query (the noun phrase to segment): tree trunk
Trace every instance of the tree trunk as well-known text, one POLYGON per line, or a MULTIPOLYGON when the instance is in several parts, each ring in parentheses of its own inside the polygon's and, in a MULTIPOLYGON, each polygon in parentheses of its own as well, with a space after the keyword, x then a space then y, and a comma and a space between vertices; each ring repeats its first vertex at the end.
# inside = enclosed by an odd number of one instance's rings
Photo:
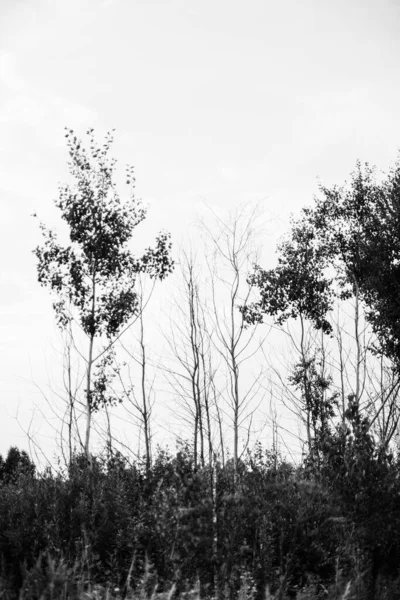
POLYGON ((353 276, 354 285, 355 291, 355 327, 356 349, 356 390, 355 395, 357 404, 359 403, 360 397, 360 378, 361 354, 361 348, 359 332, 359 289, 358 282, 355 276, 353 276))
POLYGON ((92 334, 90 338, 89 349, 88 365, 87 370, 87 378, 86 401, 86 421, 85 444, 85 454, 89 465, 92 466, 92 461, 90 451, 90 444, 91 422, 92 409, 91 404, 91 373, 93 361, 93 355, 94 335, 92 334))
POLYGON ((89 348, 87 372, 86 404, 86 421, 85 444, 85 452, 89 467, 92 468, 92 461, 90 451, 91 415, 92 417, 91 388, 91 375, 93 363, 93 356, 94 340, 96 331, 95 326, 96 289, 96 262, 93 266, 92 279, 92 299, 91 314, 90 335, 89 348))
POLYGON ((141 382, 142 404, 142 414, 145 440, 146 464, 146 475, 149 476, 151 465, 151 442, 150 419, 150 409, 147 396, 146 383, 146 350, 144 340, 143 306, 142 298, 141 300, 140 311, 140 336, 141 358, 141 382))

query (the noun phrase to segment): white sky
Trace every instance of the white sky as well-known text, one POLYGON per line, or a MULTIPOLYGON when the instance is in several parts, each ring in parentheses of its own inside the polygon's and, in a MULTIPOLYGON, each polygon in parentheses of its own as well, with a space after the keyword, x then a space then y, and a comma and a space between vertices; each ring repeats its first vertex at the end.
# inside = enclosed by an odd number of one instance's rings
MULTIPOLYGON (((40 239, 32 211, 53 227, 59 223, 51 201, 57 196, 57 184, 67 177, 64 125, 75 129, 79 135, 92 125, 101 134, 116 127, 114 154, 123 163, 135 164, 138 195, 150 203, 148 234, 165 227, 178 245, 206 201, 221 214, 244 201, 264 200, 265 209, 276 218, 275 233, 282 232, 282 220, 312 200, 318 177, 326 184, 343 183, 358 158, 386 170, 396 158, 400 137, 400 82, 398 60, 400 53, 400 3, 396 0, 290 0, 278 2, 269 0, 167 0, 0 0, 0 181, 1 203, 0 238, 0 454, 13 444, 26 448, 26 439, 16 420, 17 410, 22 426, 27 427, 38 393, 32 382, 45 385, 54 330, 50 298, 37 282, 33 249, 40 239)), ((274 237, 265 242, 272 249, 274 237)))

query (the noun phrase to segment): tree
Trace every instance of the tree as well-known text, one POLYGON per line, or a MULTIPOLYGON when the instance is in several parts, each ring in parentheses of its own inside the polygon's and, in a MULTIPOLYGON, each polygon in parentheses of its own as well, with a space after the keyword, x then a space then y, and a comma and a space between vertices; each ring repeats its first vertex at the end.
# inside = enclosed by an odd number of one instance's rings
POLYGON ((210 227, 202 222, 202 231, 209 245, 207 257, 211 298, 211 307, 209 311, 210 333, 213 345, 225 368, 226 386, 220 396, 226 398, 227 412, 232 424, 233 444, 233 469, 235 482, 238 481, 239 461, 249 442, 252 419, 263 397, 262 387, 264 372, 261 367, 250 384, 246 386, 243 375, 246 363, 255 363, 254 358, 262 346, 263 340, 256 340, 256 327, 251 331, 247 331, 245 318, 238 306, 249 304, 253 288, 246 280, 248 271, 257 258, 257 235, 260 228, 258 206, 251 208, 245 205, 231 213, 226 223, 214 213, 214 226, 210 227), (246 439, 242 442, 241 435, 245 431, 246 439))
POLYGON ((314 328, 337 338, 341 379, 342 421, 347 410, 345 398, 354 395, 355 403, 360 403, 363 393, 370 397, 367 406, 368 411, 378 401, 377 416, 370 419, 371 427, 380 415, 385 423, 381 427, 381 435, 386 445, 392 437, 398 422, 398 413, 394 403, 397 396, 398 382, 395 376, 387 386, 381 385, 380 395, 365 389, 367 378, 367 355, 373 351, 381 360, 385 357, 400 365, 400 334, 398 302, 400 287, 400 238, 399 234, 400 214, 399 192, 400 188, 400 169, 398 165, 382 183, 377 182, 374 170, 367 163, 364 167, 358 162, 348 185, 328 187, 320 185, 320 194, 312 208, 303 208, 285 239, 278 247, 278 266, 268 272, 257 265, 248 281, 259 290, 259 301, 241 308, 249 324, 262 321, 264 315, 272 316, 280 326, 290 318, 299 319, 301 328, 300 350, 303 378, 303 394, 307 390, 309 350, 304 343, 304 322, 308 321, 314 328), (351 393, 346 395, 344 389, 345 370, 348 381, 348 367, 344 365, 343 328, 335 327, 332 310, 336 302, 341 303, 351 301, 353 313, 354 365, 349 362, 353 371, 351 393), (377 339, 371 340, 371 328, 377 339), (370 343, 366 344, 367 326, 370 343), (387 404, 390 409, 385 413, 383 407, 387 404))
POLYGON ((75 136, 73 130, 67 129, 66 137, 70 159, 69 166, 70 174, 75 180, 75 185, 64 184, 59 187, 59 198, 55 203, 69 229, 70 244, 66 246, 60 244, 55 233, 40 224, 45 243, 34 250, 38 263, 38 279, 40 284, 49 288, 55 297, 53 305, 59 327, 64 330, 72 322, 78 323, 87 338, 85 406, 86 410, 85 453, 90 464, 90 438, 92 414, 108 403, 113 403, 116 399, 107 394, 107 371, 110 348, 141 310, 134 284, 139 273, 145 273, 155 279, 164 279, 173 269, 170 238, 167 233, 161 233, 156 239, 155 246, 147 249, 140 258, 136 258, 126 246, 132 237, 134 229, 146 218, 146 210, 134 195, 135 181, 133 167, 126 166, 126 181, 129 191, 128 201, 122 202, 117 192, 114 180, 116 161, 109 156, 113 138, 112 133, 108 133, 102 146, 96 145, 93 129, 88 130, 89 149, 85 149, 80 139, 75 136))
POLYGON ((131 360, 123 362, 126 368, 123 373, 120 365, 115 366, 121 390, 126 404, 130 406, 129 410, 125 405, 126 411, 134 418, 134 422, 139 428, 139 457, 142 453, 140 451, 142 433, 144 438, 144 453, 146 473, 149 477, 152 464, 152 422, 155 392, 154 387, 157 370, 149 376, 149 367, 153 366, 149 360, 149 350, 146 340, 146 329, 144 315, 144 310, 150 301, 154 288, 154 281, 149 292, 146 292, 143 278, 139 276, 138 296, 140 307, 138 322, 139 330, 134 338, 135 349, 120 340, 121 347, 131 360), (131 370, 135 371, 136 367, 138 374, 139 386, 134 386, 131 370))
POLYGON ((364 169, 358 161, 355 171, 351 175, 351 182, 349 186, 335 186, 330 189, 324 186, 320 186, 321 197, 317 198, 314 209, 303 209, 304 219, 314 227, 320 250, 324 255, 327 261, 335 267, 335 280, 338 287, 338 295, 340 299, 344 300, 354 298, 354 335, 356 346, 355 385, 355 396, 356 402, 360 402, 361 390, 361 368, 363 360, 363 352, 361 340, 360 325, 363 278, 363 266, 365 246, 365 235, 369 227, 368 223, 375 210, 378 188, 374 180, 374 171, 366 164, 364 169))
MULTIPOLYGON (((165 337, 171 353, 172 364, 165 368, 168 380, 181 405, 186 410, 184 418, 188 425, 193 428, 193 450, 195 467, 205 465, 207 453, 211 465, 214 452, 213 433, 213 422, 218 419, 218 409, 215 397, 214 378, 218 368, 215 364, 211 339, 210 328, 203 288, 193 252, 188 253, 181 251, 179 262, 182 283, 179 296, 175 298, 173 306, 176 316, 171 322, 171 329, 165 337)), ((222 438, 220 451, 223 453, 222 438)))
MULTIPOLYGON (((305 220, 294 221, 287 236, 278 246, 278 264, 274 269, 265 270, 256 264, 248 279, 250 286, 258 289, 259 297, 256 301, 242 304, 241 311, 244 319, 249 325, 263 322, 265 314, 273 318, 276 325, 281 327, 290 319, 297 319, 300 324, 300 341, 298 345, 294 342, 293 336, 288 334, 299 355, 290 378, 291 383, 301 392, 300 401, 304 409, 308 446, 308 450, 312 449, 312 436, 315 429, 315 415, 320 413, 322 409, 316 406, 312 393, 316 390, 315 353, 310 348, 307 332, 307 323, 313 328, 327 334, 331 334, 332 328, 327 316, 333 305, 334 296, 331 287, 331 280, 325 275, 326 257, 319 247, 314 228, 305 220)), ((325 380, 325 376, 321 372, 320 381, 325 380)))
POLYGON ((3 459, 2 455, 0 455, 0 481, 13 481, 17 479, 19 474, 34 476, 36 471, 36 467, 29 457, 26 451, 20 450, 15 446, 9 448, 6 459, 3 459))
POLYGON ((400 290, 400 164, 399 162, 381 182, 377 181, 374 169, 367 164, 363 165, 358 162, 348 185, 320 188, 321 194, 312 209, 303 209, 303 217, 315 230, 320 250, 329 262, 335 267, 339 298, 345 300, 350 298, 354 299, 354 337, 356 344, 355 379, 354 397, 356 404, 360 402, 365 382, 366 349, 362 342, 361 311, 376 337, 369 346, 379 363, 374 367, 380 374, 380 388, 377 394, 372 393, 379 401, 375 416, 371 415, 370 426, 380 421, 379 437, 386 448, 396 430, 399 417, 396 405, 400 372, 400 335, 398 299, 400 290), (364 375, 361 370, 364 364, 364 375))
POLYGON ((331 333, 332 328, 326 316, 332 306, 331 280, 325 274, 326 260, 317 243, 315 229, 304 220, 292 221, 292 226, 287 236, 278 246, 278 264, 276 268, 266 271, 256 264, 253 272, 248 279, 250 285, 259 289, 259 300, 241 306, 241 311, 248 323, 262 323, 264 314, 272 316, 278 325, 282 325, 290 318, 300 318, 301 321, 308 320, 318 329, 322 329, 325 333, 331 333))
MULTIPOLYGON (((359 270, 360 292, 367 306, 367 318, 371 324, 380 342, 380 349, 396 363, 398 370, 400 366, 400 312, 398 299, 400 291, 400 159, 379 186, 372 178, 366 180, 357 192, 368 206, 368 211, 364 220, 363 227, 362 251, 359 258, 359 270)), ((374 171, 365 167, 367 174, 374 171)))

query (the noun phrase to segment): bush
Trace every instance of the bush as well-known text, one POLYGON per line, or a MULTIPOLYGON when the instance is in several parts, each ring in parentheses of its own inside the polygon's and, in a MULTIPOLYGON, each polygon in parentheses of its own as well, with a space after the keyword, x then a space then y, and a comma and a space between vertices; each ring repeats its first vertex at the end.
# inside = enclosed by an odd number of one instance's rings
MULTIPOLYGON (((331 596, 341 598, 350 580, 353 589, 366 590, 370 595, 378 589, 389 599, 398 577, 397 565, 400 555, 399 474, 399 464, 393 460, 380 470, 371 463, 369 473, 376 473, 376 490, 370 490, 357 469, 350 470, 348 476, 329 468, 328 458, 324 464, 324 471, 314 474, 307 468, 292 466, 275 454, 256 447, 239 466, 239 475, 235 485, 232 462, 196 469, 190 447, 183 445, 175 456, 160 450, 149 473, 145 473, 140 465, 131 465, 119 454, 110 460, 94 459, 90 469, 84 456, 76 456, 67 472, 54 474, 49 469, 40 475, 22 459, 0 481, 0 587, 3 598, 77 597, 89 589, 93 597, 102 597, 116 589, 124 591, 141 590, 140 595, 173 591, 176 597, 197 586, 201 597, 264 599, 267 589, 277 597, 304 598, 327 597, 324 590, 331 590, 331 596)), ((371 461, 378 461, 376 454, 371 453, 371 461)))

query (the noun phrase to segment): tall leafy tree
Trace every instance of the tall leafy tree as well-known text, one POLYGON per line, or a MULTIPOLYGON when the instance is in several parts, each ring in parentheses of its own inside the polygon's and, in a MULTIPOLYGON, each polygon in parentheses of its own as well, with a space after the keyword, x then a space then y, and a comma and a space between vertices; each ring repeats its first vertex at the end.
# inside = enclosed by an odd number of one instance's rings
MULTIPOLYGON (((378 181, 373 168, 358 162, 348 184, 330 187, 320 186, 320 192, 313 207, 303 209, 284 240, 278 248, 278 266, 267 272, 257 265, 249 280, 260 292, 258 302, 242 308, 249 323, 262 320, 264 315, 272 316, 279 325, 291 318, 299 318, 303 333, 303 319, 307 320, 327 334, 332 330, 329 313, 335 298, 342 300, 352 299, 354 314, 355 366, 353 395, 355 403, 359 403, 363 389, 363 371, 367 349, 363 343, 362 312, 376 336, 375 350, 393 361, 399 377, 400 357, 400 312, 398 306, 400 287, 400 168, 399 162, 383 181, 378 181)), ((381 407, 393 396, 390 389, 382 394, 381 407)), ((305 376, 308 357, 303 356, 301 371, 305 376)), ((303 377, 303 391, 307 389, 307 379, 303 377)), ((394 378, 394 387, 399 379, 394 378)), ((346 411, 343 405, 343 418, 346 411)))
MULTIPOLYGON (((354 336, 356 344, 356 386, 354 392, 356 404, 360 399, 362 387, 361 380, 361 365, 365 352, 362 348, 360 325, 361 309, 378 340, 372 347, 379 355, 389 357, 397 377, 393 379, 395 388, 398 382, 400 362, 400 313, 398 300, 400 289, 400 163, 395 164, 394 168, 379 182, 374 168, 358 162, 348 185, 328 187, 320 186, 321 193, 313 208, 303 210, 303 218, 309 222, 315 230, 319 246, 328 263, 335 267, 335 278, 340 299, 352 298, 354 302, 354 336)), ((382 406, 391 398, 391 389, 381 397, 382 406)))
POLYGON ((272 316, 277 324, 281 325, 291 318, 310 321, 317 329, 321 329, 326 333, 330 333, 332 328, 326 316, 332 306, 333 298, 331 286, 332 280, 326 276, 325 269, 327 264, 325 254, 321 250, 313 225, 306 219, 300 219, 292 222, 292 226, 287 236, 278 246, 278 264, 274 269, 266 270, 256 264, 248 280, 251 285, 258 288, 260 298, 256 301, 242 306, 241 310, 247 322, 252 323, 262 322, 264 315, 272 316))
POLYGON ((336 282, 339 284, 340 296, 345 299, 357 294, 357 290, 362 277, 363 263, 365 258, 366 240, 370 229, 380 193, 380 189, 376 182, 374 170, 367 164, 363 165, 358 161, 355 169, 351 174, 350 183, 342 186, 320 186, 320 195, 316 198, 314 207, 302 209, 302 218, 308 222, 314 229, 320 250, 324 255, 329 264, 335 267, 336 282))
POLYGON ((320 195, 316 200, 314 209, 303 209, 304 218, 314 226, 321 251, 325 256, 327 262, 335 269, 336 292, 340 299, 344 300, 352 298, 354 306, 354 336, 356 347, 355 370, 355 401, 359 402, 362 388, 361 377, 361 366, 365 356, 362 346, 361 335, 361 315, 365 297, 365 260, 368 254, 368 247, 367 240, 380 191, 375 179, 374 170, 367 164, 363 166, 357 161, 356 168, 351 175, 350 184, 328 188, 320 185, 320 195))
POLYGON ((59 189, 59 197, 55 203, 69 229, 70 244, 64 245, 60 244, 55 233, 41 223, 44 243, 35 249, 39 282, 50 289, 55 298, 53 305, 59 327, 64 330, 74 320, 79 323, 88 340, 85 399, 86 410, 85 453, 90 464, 90 438, 92 414, 102 406, 116 400, 107 391, 113 344, 141 309, 135 286, 137 276, 143 272, 152 278, 162 280, 172 271, 171 244, 169 234, 161 233, 156 239, 154 246, 147 249, 141 257, 135 257, 127 246, 135 229, 146 217, 146 209, 134 196, 135 181, 133 167, 127 166, 125 175, 130 197, 125 202, 121 201, 114 181, 116 160, 109 155, 114 136, 108 133, 102 146, 96 143, 93 128, 87 131, 89 143, 87 149, 71 129, 66 129, 66 136, 69 155, 69 170, 75 184, 62 184, 59 189))
POLYGON ((241 311, 248 324, 262 322, 265 316, 272 317, 277 326, 282 326, 290 319, 298 320, 300 324, 299 360, 295 367, 291 382, 301 393, 300 403, 304 410, 304 420, 307 434, 308 446, 311 452, 313 429, 315 430, 315 414, 323 409, 316 407, 317 400, 313 398, 315 373, 315 362, 306 339, 306 324, 310 324, 316 329, 328 334, 333 331, 327 316, 333 305, 332 281, 326 274, 326 258, 320 247, 313 225, 305 219, 293 221, 289 233, 278 246, 278 264, 274 269, 266 270, 257 265, 249 278, 249 283, 259 291, 259 298, 254 302, 242 306, 241 311))
MULTIPOLYGON (((377 185, 374 200, 373 210, 369 210, 364 231, 363 251, 360 260, 360 290, 367 307, 367 318, 371 324, 380 342, 380 349, 393 360, 398 372, 400 368, 400 307, 399 303, 400 291, 400 159, 381 183, 377 185)), ((368 188, 362 191, 367 196, 368 188)))
POLYGON ((313 208, 304 208, 297 219, 292 221, 291 227, 285 238, 278 246, 278 263, 276 268, 267 271, 256 265, 254 271, 249 278, 250 283, 259 288, 260 296, 258 302, 241 308, 249 322, 262 321, 264 313, 271 316, 281 325, 290 318, 303 318, 311 322, 316 329, 321 329, 326 333, 331 333, 332 327, 327 315, 332 308, 335 295, 345 300, 359 294, 361 281, 365 275, 367 234, 371 229, 372 219, 377 201, 378 189, 374 179, 374 172, 367 164, 364 169, 358 162, 349 186, 320 187, 321 196, 317 199, 313 208))

